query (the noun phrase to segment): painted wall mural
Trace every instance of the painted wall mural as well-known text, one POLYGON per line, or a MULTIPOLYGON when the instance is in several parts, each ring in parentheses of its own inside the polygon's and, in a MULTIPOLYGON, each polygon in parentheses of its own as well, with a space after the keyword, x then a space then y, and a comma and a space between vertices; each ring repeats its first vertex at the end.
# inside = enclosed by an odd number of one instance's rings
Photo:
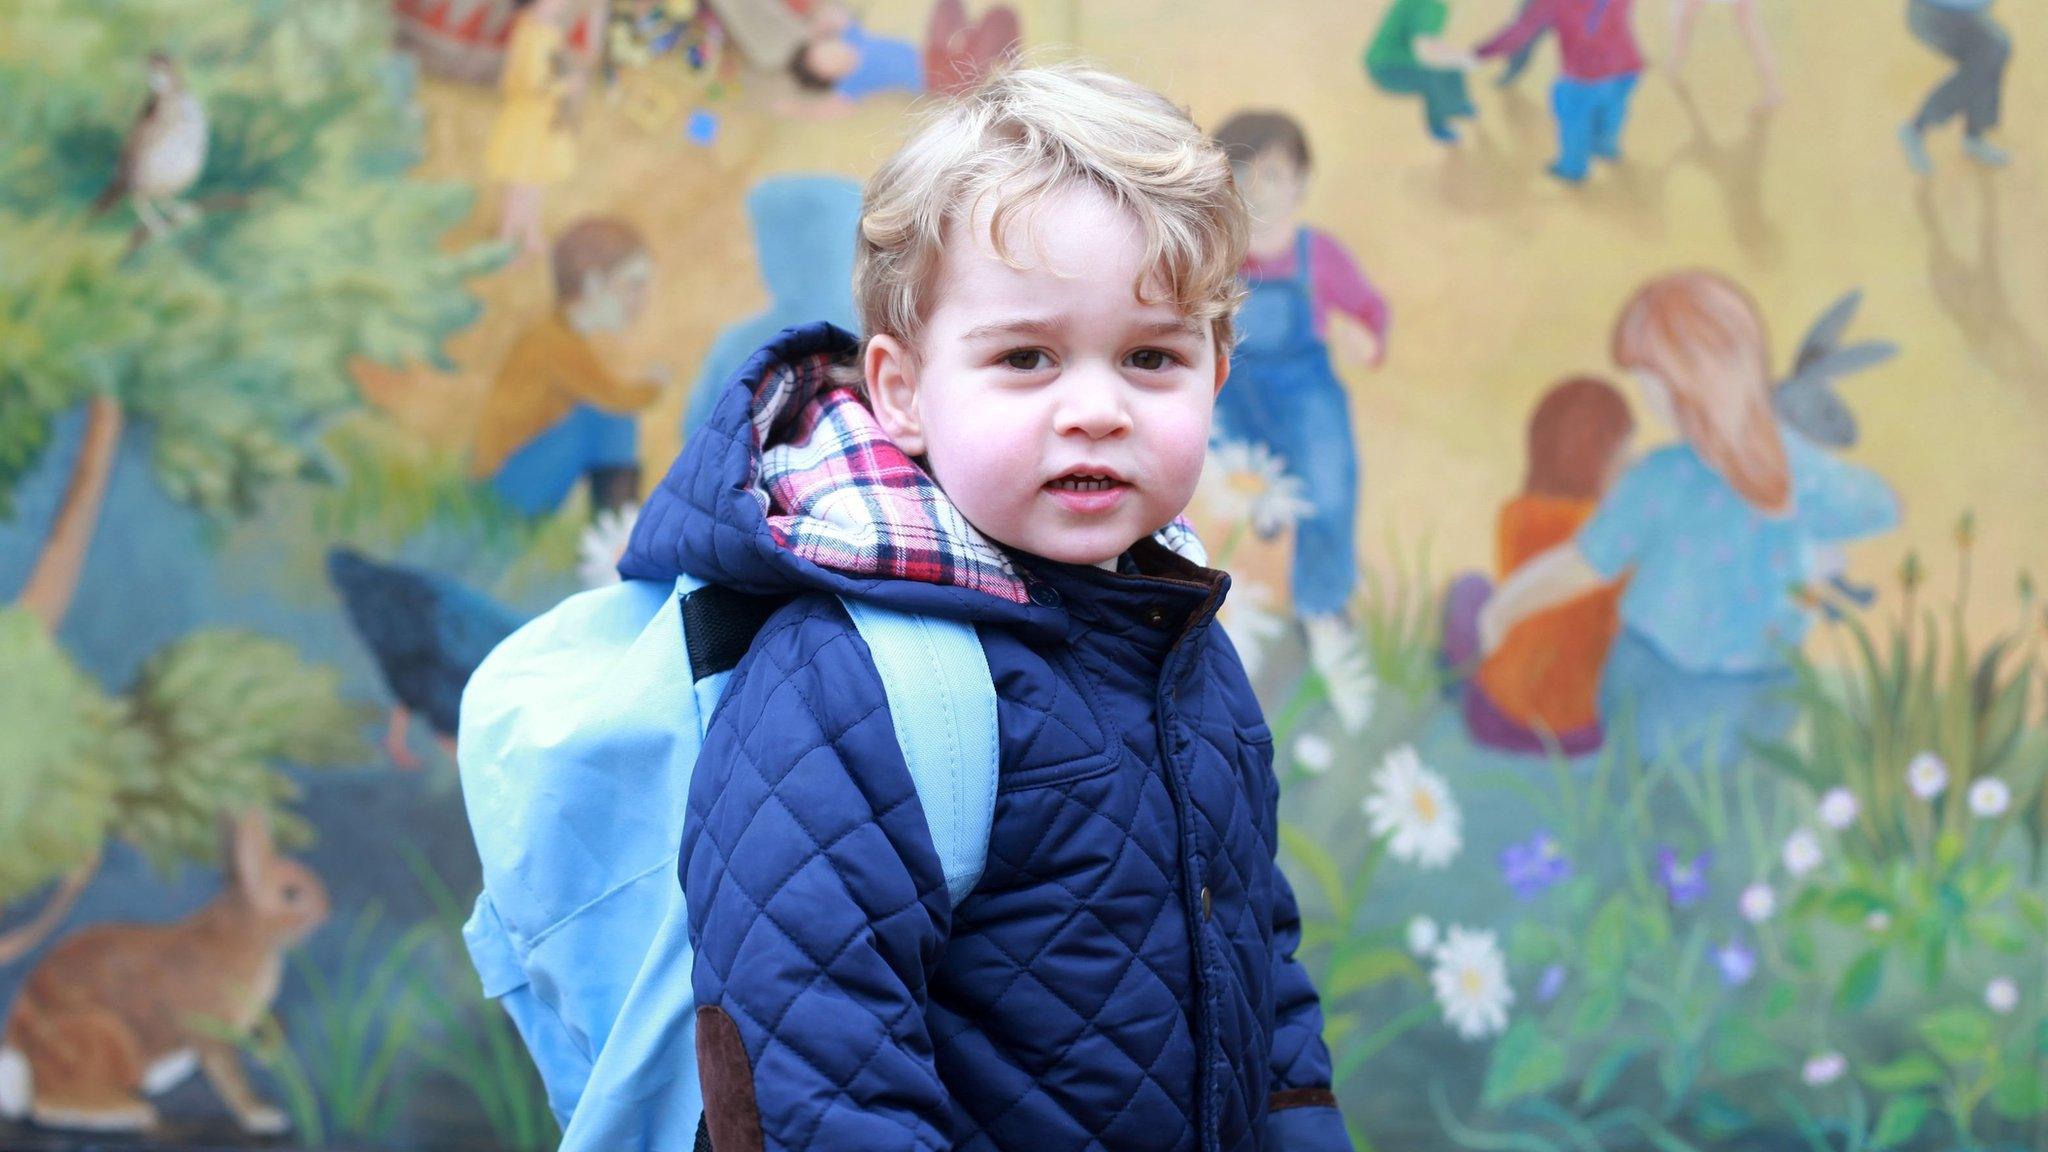
POLYGON ((2048 10, 2033 0, 1301 0, 1297 3, 837 0, 0 0, 0 937, 0 1145, 45 1148, 254 1143, 305 1148, 552 1148, 560 1132, 508 1019, 482 995, 459 934, 480 880, 452 758, 461 687, 496 641, 577 589, 607 582, 640 500, 748 352, 790 322, 855 319, 848 285, 861 179, 898 141, 916 105, 1010 59, 1081 53, 1173 94, 1227 147, 1256 221, 1240 347, 1193 519, 1234 586, 1223 618, 1257 683, 1276 737, 1288 866, 1353 1136, 1369 1149, 2048 1149, 2048 501, 2048 10))

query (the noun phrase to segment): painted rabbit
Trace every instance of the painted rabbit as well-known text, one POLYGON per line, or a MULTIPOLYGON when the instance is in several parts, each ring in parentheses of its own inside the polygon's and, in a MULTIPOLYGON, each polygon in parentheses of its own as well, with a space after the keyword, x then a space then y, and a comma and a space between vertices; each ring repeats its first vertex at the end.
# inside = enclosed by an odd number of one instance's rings
MULTIPOLYGON (((1856 445, 1860 434, 1856 417, 1836 390, 1836 379, 1889 361, 1900 349, 1890 341, 1868 341, 1841 348, 1841 339, 1861 303, 1861 290, 1852 290, 1829 307, 1808 331, 1799 348, 1791 374, 1774 388, 1773 407, 1785 424, 1816 445, 1838 451, 1856 445)), ((1875 598, 1875 589, 1851 583, 1845 576, 1846 560, 1838 547, 1815 545, 1809 549, 1808 577, 1824 581, 1850 600, 1867 607, 1875 598)))
POLYGON ((330 911, 327 889, 306 865, 277 855, 261 809, 223 825, 224 889, 215 899, 184 920, 162 925, 106 924, 80 931, 50 950, 25 980, 0 1035, 0 1116, 55 1128, 113 1131, 142 1130, 157 1124, 156 1110, 144 1097, 167 1091, 199 1067, 246 1133, 277 1134, 289 1128, 285 1114, 259 1097, 247 1079, 234 1038, 247 1036, 268 1011, 280 987, 285 953, 325 921, 330 911))
POLYGON ((1852 290, 1834 303, 1810 328, 1798 351, 1791 374, 1774 388, 1773 405, 1780 419, 1818 446, 1839 450, 1854 446, 1860 434, 1855 416, 1836 391, 1835 382, 1840 377, 1881 364, 1898 354, 1898 345, 1888 341, 1869 341, 1841 348, 1841 338, 1861 303, 1861 290, 1852 290))

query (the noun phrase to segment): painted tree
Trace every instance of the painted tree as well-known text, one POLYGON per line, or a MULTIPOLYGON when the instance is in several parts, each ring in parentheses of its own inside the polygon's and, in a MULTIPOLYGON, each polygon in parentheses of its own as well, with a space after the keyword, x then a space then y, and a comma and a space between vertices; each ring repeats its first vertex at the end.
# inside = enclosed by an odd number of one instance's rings
MULTIPOLYGON (((222 521, 249 514, 275 482, 317 474, 317 441, 331 421, 359 405, 351 362, 441 361, 441 341, 474 318, 478 306, 463 285, 496 254, 446 251, 445 236, 469 211, 469 190, 412 178, 421 133, 407 69, 393 52, 388 5, 377 0, 195 4, 172 0, 9 0, 0 10, 0 232, 0 518, 12 517, 15 487, 45 459, 58 418, 83 408, 86 428, 59 506, 0 638, 0 661, 47 673, 53 698, 32 725, 50 747, 6 754, 11 794, 0 797, 8 854, 0 872, 0 902, 57 879, 58 891, 34 923, 0 941, 0 955, 33 946, 92 875, 105 834, 118 828, 152 850, 211 858, 210 811, 204 835, 184 817, 252 793, 275 796, 288 783, 265 764, 254 777, 210 771, 204 758, 170 754, 151 735, 181 731, 186 719, 157 711, 191 702, 146 677, 128 702, 110 700, 72 673, 54 643, 35 650, 21 618, 54 636, 76 594, 122 437, 148 435, 157 479, 169 496, 222 521), (207 114, 209 144, 203 168, 169 230, 140 229, 145 208, 94 209, 118 168, 144 95, 150 53, 165 53, 207 114), (42 828, 37 805, 64 796, 70 818, 42 828)), ((260 640, 178 647, 158 657, 176 667, 262 657, 260 640)), ((276 732, 265 756, 318 752, 276 732)), ((201 705, 192 715, 217 724, 250 718, 201 705)))
POLYGON ((233 630, 205 630, 184 637, 152 656, 125 697, 112 697, 70 662, 41 622, 21 608, 0 609, 0 678, 10 686, 0 705, 0 787, 0 907, 58 881, 59 889, 30 922, 0 938, 0 964, 19 959, 52 931, 95 870, 106 840, 117 834, 165 870, 183 860, 213 862, 219 813, 259 802, 278 814, 276 830, 284 843, 305 840, 307 828, 283 809, 296 796, 294 783, 271 766, 280 758, 313 765, 353 762, 367 752, 361 737, 364 711, 343 701, 336 672, 308 665, 283 642, 233 630))

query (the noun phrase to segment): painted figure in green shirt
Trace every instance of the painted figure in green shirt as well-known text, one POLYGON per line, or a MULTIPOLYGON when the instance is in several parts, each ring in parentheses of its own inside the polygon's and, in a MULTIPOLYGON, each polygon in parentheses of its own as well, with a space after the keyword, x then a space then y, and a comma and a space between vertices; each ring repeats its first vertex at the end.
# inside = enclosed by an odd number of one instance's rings
POLYGON ((1448 19, 1448 0, 1393 0, 1364 55, 1364 68, 1374 84, 1387 93, 1420 96, 1428 132, 1438 141, 1453 143, 1458 139, 1453 120, 1476 114, 1467 91, 1464 72, 1474 64, 1469 54, 1453 50, 1442 38, 1448 19))

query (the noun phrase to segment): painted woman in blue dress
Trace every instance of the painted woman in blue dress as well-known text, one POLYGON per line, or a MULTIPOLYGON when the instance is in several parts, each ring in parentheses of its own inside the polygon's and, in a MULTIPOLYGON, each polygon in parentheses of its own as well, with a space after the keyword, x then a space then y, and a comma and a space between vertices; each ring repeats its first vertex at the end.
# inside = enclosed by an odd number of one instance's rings
POLYGON ((1890 486, 1866 468, 1830 456, 1780 424, 1770 402, 1769 345, 1763 318, 1746 292, 1719 274, 1694 271, 1667 275, 1643 286, 1624 309, 1613 336, 1613 359, 1638 380, 1646 408, 1680 433, 1680 440, 1650 453, 1627 470, 1577 536, 1519 569, 1480 616, 1481 643, 1490 652, 1519 620, 1627 574, 1630 584, 1621 604, 1622 629, 1601 677, 1601 715, 1610 732, 1631 724, 1645 757, 1730 762, 1748 742, 1781 740, 1796 718, 1782 692, 1792 679, 1790 660, 1812 621, 1798 597, 1814 547, 1868 537, 1897 526, 1901 506, 1890 486))

